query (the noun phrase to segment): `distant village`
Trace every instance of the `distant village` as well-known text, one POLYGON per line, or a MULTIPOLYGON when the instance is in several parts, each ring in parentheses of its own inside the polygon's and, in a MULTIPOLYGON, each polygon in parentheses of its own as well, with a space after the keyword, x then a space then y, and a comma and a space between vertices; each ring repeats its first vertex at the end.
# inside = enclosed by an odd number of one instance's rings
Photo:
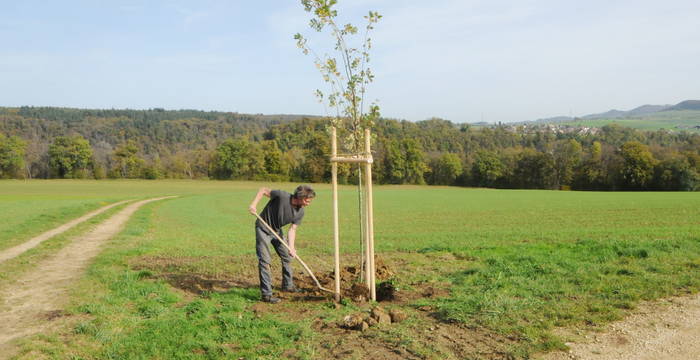
MULTIPOLYGON (((597 135, 601 131, 600 127, 583 126, 568 124, 508 124, 494 125, 514 133, 529 134, 546 131, 558 134, 597 135)), ((700 130, 700 125, 678 125, 671 129, 665 129, 669 132, 688 130, 700 130)))
POLYGON ((569 134, 592 135, 598 134, 601 130, 600 128, 594 127, 559 124, 521 124, 519 125, 509 125, 505 126, 505 129, 511 132, 518 133, 534 133, 543 131, 547 131, 559 134, 569 134))

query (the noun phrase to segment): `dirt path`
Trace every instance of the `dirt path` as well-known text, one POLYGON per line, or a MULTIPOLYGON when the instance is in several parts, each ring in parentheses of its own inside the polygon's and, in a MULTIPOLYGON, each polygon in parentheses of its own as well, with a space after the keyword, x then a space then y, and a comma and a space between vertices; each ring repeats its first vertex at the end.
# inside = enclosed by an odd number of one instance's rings
POLYGON ((0 263, 13 258, 38 245, 42 242, 64 232, 77 225, 116 206, 132 200, 125 200, 105 206, 82 216, 58 227, 41 234, 21 244, 2 251, 0 251, 0 263))
POLYGON ((630 316, 621 321, 612 324, 602 333, 587 334, 585 341, 578 343, 567 343, 572 350, 567 353, 559 352, 545 355, 542 359, 547 360, 571 359, 582 360, 693 360, 700 359, 700 293, 696 295, 670 298, 642 305, 630 316))
POLYGON ((92 258, 98 254, 101 246, 104 242, 118 233, 130 217, 138 208, 147 203, 167 198, 163 197, 133 203, 100 224, 93 230, 75 239, 68 245, 50 258, 38 264, 35 269, 24 275, 10 288, 0 291, 0 299, 4 300, 0 308, 0 358, 9 357, 13 347, 11 342, 16 339, 40 332, 48 327, 47 317, 61 309, 67 300, 66 292, 70 284, 79 277, 92 258))

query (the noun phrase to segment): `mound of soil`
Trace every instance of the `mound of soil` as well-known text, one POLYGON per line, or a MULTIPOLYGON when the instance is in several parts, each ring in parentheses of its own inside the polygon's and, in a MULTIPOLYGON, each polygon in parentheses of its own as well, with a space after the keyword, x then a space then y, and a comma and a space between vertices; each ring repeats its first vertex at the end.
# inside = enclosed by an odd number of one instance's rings
POLYGON ((396 289, 395 285, 390 281, 385 281, 378 284, 376 291, 377 301, 391 301, 395 299, 396 289))
POLYGON ((370 296, 368 287, 364 284, 358 283, 353 283, 348 291, 343 295, 353 299, 354 300, 359 302, 366 301, 370 296))
MULTIPOLYGON (((356 302, 365 302, 370 298, 369 290, 363 282, 363 272, 356 266, 345 266, 340 269, 341 287, 341 296, 345 298, 349 298, 356 302)), ((295 284, 309 294, 316 296, 328 296, 330 293, 319 290, 314 281, 308 276, 295 277, 295 284)), ((378 284, 376 289, 378 301, 388 301, 393 300, 396 289, 392 283, 388 281, 383 281, 378 284)), ((379 281, 391 279, 395 273, 383 259, 375 256, 376 280, 379 281)), ((335 275, 333 271, 318 274, 317 279, 322 286, 329 289, 333 289, 335 285, 335 275)))
MULTIPOLYGON (((327 324, 319 319, 314 327, 319 333, 318 359, 343 359, 347 358, 370 359, 426 359, 425 354, 412 352, 411 347, 406 347, 378 336, 373 331, 386 331, 389 327, 400 326, 395 324, 406 319, 407 314, 399 309, 392 309, 388 314, 390 321, 386 318, 387 311, 377 307, 371 310, 350 314, 335 324, 327 324), (379 325, 381 317, 384 325, 379 325)), ((434 358, 501 360, 515 360, 516 358, 509 350, 517 341, 478 327, 470 327, 454 323, 445 323, 424 312, 411 313, 411 317, 416 317, 418 321, 412 322, 404 329, 410 330, 414 342, 435 351, 434 358)))
POLYGON ((395 276, 395 272, 386 264, 382 258, 375 256, 375 263, 376 275, 375 275, 377 280, 386 280, 391 278, 395 276))

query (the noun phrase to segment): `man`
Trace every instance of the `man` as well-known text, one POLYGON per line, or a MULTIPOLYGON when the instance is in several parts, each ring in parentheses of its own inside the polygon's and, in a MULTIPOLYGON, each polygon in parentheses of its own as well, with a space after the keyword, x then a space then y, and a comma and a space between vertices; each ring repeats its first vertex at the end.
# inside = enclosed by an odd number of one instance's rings
POLYGON ((291 262, 296 255, 295 244, 296 232, 304 216, 304 207, 309 205, 316 195, 313 189, 307 185, 299 185, 292 195, 282 190, 272 190, 264 187, 259 190, 255 198, 248 208, 253 215, 257 213, 257 205, 264 195, 270 199, 259 216, 283 239, 282 227, 291 223, 287 237, 289 250, 269 231, 267 227, 258 220, 256 222, 256 251, 258 260, 260 287, 262 295, 262 301, 275 304, 282 300, 272 296, 272 289, 270 273, 270 265, 271 257, 269 249, 269 244, 273 245, 281 260, 283 277, 282 284, 283 291, 296 291, 293 281, 291 262))

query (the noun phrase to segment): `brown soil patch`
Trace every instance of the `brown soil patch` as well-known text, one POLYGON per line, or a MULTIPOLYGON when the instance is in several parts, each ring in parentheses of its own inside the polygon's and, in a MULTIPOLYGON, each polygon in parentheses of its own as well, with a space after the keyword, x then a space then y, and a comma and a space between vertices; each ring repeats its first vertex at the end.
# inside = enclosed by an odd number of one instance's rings
MULTIPOLYGON (((257 264, 254 256, 221 256, 211 257, 175 256, 144 256, 131 260, 131 269, 153 272, 147 277, 163 279, 175 288, 194 295, 199 295, 209 292, 225 292, 234 287, 245 288, 258 288, 257 264), (201 268, 217 268, 217 274, 203 273, 201 268), (222 266, 211 266, 218 263, 222 266), (227 267, 222 272, 221 267, 227 267)), ((450 293, 446 284, 414 284, 411 289, 397 288, 394 283, 397 273, 390 264, 394 262, 378 256, 374 258, 377 271, 377 297, 379 302, 406 303, 421 298, 429 298, 445 296, 450 293)), ((320 290, 312 279, 299 266, 295 266, 295 285, 301 291, 297 293, 285 293, 276 288, 276 295, 289 301, 327 301, 333 299, 333 294, 320 290)), ((363 283, 362 269, 358 266, 350 265, 341 268, 341 296, 357 303, 365 303, 369 298, 369 290, 363 283)), ((316 272, 317 279, 322 286, 329 289, 334 289, 334 271, 316 272)), ((280 274, 279 263, 273 260, 272 267, 273 283, 278 284, 280 280, 274 278, 280 274)))
MULTIPOLYGON (((175 288, 194 295, 201 295, 208 292, 225 292, 235 287, 242 288, 255 288, 259 286, 257 278, 257 267, 252 259, 243 259, 236 257, 187 257, 145 256, 132 261, 131 267, 136 270, 152 271, 153 275, 146 275, 150 278, 163 279, 175 288), (197 269, 201 263, 235 263, 240 265, 233 271, 210 274, 190 272, 191 269, 197 269)), ((412 285, 410 289, 398 289, 394 283, 395 272, 380 256, 375 259, 377 267, 377 298, 379 302, 406 303, 422 298, 435 298, 449 295, 448 284, 422 283, 412 285)), ((333 295, 318 288, 312 278, 297 268, 294 275, 295 284, 300 292, 288 293, 276 288, 276 295, 286 300, 295 302, 312 301, 327 301, 332 299, 333 295)), ((369 290, 362 281, 362 270, 356 266, 346 266, 341 269, 341 296, 357 303, 365 303, 369 298, 369 290)), ((320 284, 329 289, 334 289, 334 271, 316 274, 320 284)), ((276 275, 280 271, 273 262, 272 275, 276 275)))
POLYGON ((409 315, 415 320, 399 331, 410 333, 411 343, 408 347, 404 339, 390 335, 389 331, 397 325, 392 324, 376 325, 364 331, 360 331, 344 328, 342 324, 327 323, 320 319, 315 320, 312 326, 319 334, 318 358, 323 359, 333 358, 338 359, 422 359, 429 358, 452 359, 474 359, 495 360, 514 359, 507 349, 516 342, 482 328, 469 328, 463 325, 441 322, 429 314, 417 312, 409 315), (426 356, 422 350, 431 355, 426 356))
POLYGON ((449 290, 448 285, 442 283, 442 286, 427 284, 423 284, 419 287, 422 297, 433 298, 444 297, 449 295, 449 290))
MULTIPOLYGON (((425 298, 436 298, 449 295, 449 283, 423 282, 398 286, 397 273, 390 264, 403 261, 399 259, 392 261, 378 257, 375 261, 377 269, 378 295, 382 304, 387 306, 387 311, 400 310, 407 318, 399 323, 375 324, 363 331, 344 328, 342 322, 321 317, 318 307, 304 306, 310 302, 327 303, 333 300, 333 295, 319 290, 313 280, 295 265, 295 283, 300 292, 283 292, 277 287, 279 279, 275 279, 275 295, 284 300, 279 304, 256 302, 248 309, 257 317, 274 316, 290 321, 311 321, 310 325, 316 334, 315 359, 422 359, 429 358, 452 359, 482 359, 491 360, 512 359, 507 349, 516 342, 482 328, 470 328, 463 325, 443 322, 430 308, 417 310, 408 305, 413 301, 425 298), (405 344, 406 338, 410 338, 411 344, 405 344)), ((133 263, 132 268, 154 271, 152 278, 164 279, 174 287, 195 295, 200 295, 205 293, 226 291, 234 287, 258 287, 254 256, 243 259, 205 259, 193 257, 144 257, 133 263), (182 273, 190 269, 197 269, 200 262, 242 263, 245 273, 222 273, 218 274, 182 273)), ((341 292, 343 297, 352 301, 370 317, 369 291, 362 282, 362 272, 358 266, 346 266, 341 269, 341 292)), ((334 271, 315 273, 322 286, 330 289, 334 287, 334 271)), ((273 276, 279 275, 279 268, 272 268, 273 276)), ((344 305, 334 304, 340 311, 344 305)), ((294 358, 295 354, 289 353, 287 357, 294 358)))
POLYGON ((119 232, 125 223, 136 210, 144 204, 165 198, 152 199, 140 201, 129 205, 85 234, 76 238, 53 256, 38 264, 35 269, 23 275, 8 289, 3 289, 0 297, 4 300, 0 313, 0 354, 10 354, 15 350, 12 344, 13 340, 40 332, 45 329, 49 328, 51 322, 46 318, 55 318, 55 311, 63 306, 67 300, 66 293, 69 287, 81 274, 92 258, 98 254, 103 243, 119 232))
MULTIPOLYGON (((369 290, 363 283, 363 270, 356 266, 345 266, 340 269, 341 293, 341 297, 350 299, 356 302, 366 302, 369 298, 369 290)), ((376 256, 375 259, 377 290, 377 301, 394 300, 394 295, 395 289, 388 280, 391 280, 395 275, 395 273, 382 257, 376 256)), ((306 292, 307 296, 311 296, 327 298, 333 294, 319 290, 312 278, 305 275, 302 277, 295 277, 295 282, 296 286, 306 292)), ((335 275, 333 271, 317 274, 316 275, 319 282, 324 288, 334 289, 335 285, 335 275)))
MULTIPOLYGON (((409 289, 397 288, 394 281, 395 272, 385 261, 377 259, 377 269, 382 269, 381 275, 376 276, 379 284, 378 293, 385 297, 382 302, 406 314, 408 318, 398 324, 374 324, 363 331, 356 329, 348 329, 342 320, 336 322, 319 318, 316 310, 298 307, 300 302, 319 301, 327 302, 332 299, 332 295, 318 290, 311 278, 303 274, 295 278, 295 283, 302 292, 296 293, 277 292, 276 295, 285 300, 280 304, 255 303, 250 309, 257 317, 271 315, 294 321, 312 320, 311 325, 318 337, 315 359, 422 359, 429 358, 452 359, 479 359, 492 360, 513 359, 508 350, 516 341, 491 332, 482 328, 470 328, 460 324, 443 322, 429 307, 419 312, 407 305, 416 300, 424 298, 436 298, 449 295, 449 284, 430 282, 423 282, 410 285, 409 289), (411 340, 410 346, 404 343, 406 336, 391 335, 394 331, 404 334, 408 333, 411 340)), ((347 266, 341 269, 342 296, 349 299, 366 312, 356 316, 369 317, 368 289, 360 282, 361 272, 356 266, 347 266)), ((334 285, 334 272, 325 272, 317 275, 321 285, 331 289, 334 285)), ((335 304, 339 310, 343 305, 335 304)))
POLYGON ((43 313, 39 316, 45 320, 52 321, 67 315, 63 310, 54 310, 43 313))

